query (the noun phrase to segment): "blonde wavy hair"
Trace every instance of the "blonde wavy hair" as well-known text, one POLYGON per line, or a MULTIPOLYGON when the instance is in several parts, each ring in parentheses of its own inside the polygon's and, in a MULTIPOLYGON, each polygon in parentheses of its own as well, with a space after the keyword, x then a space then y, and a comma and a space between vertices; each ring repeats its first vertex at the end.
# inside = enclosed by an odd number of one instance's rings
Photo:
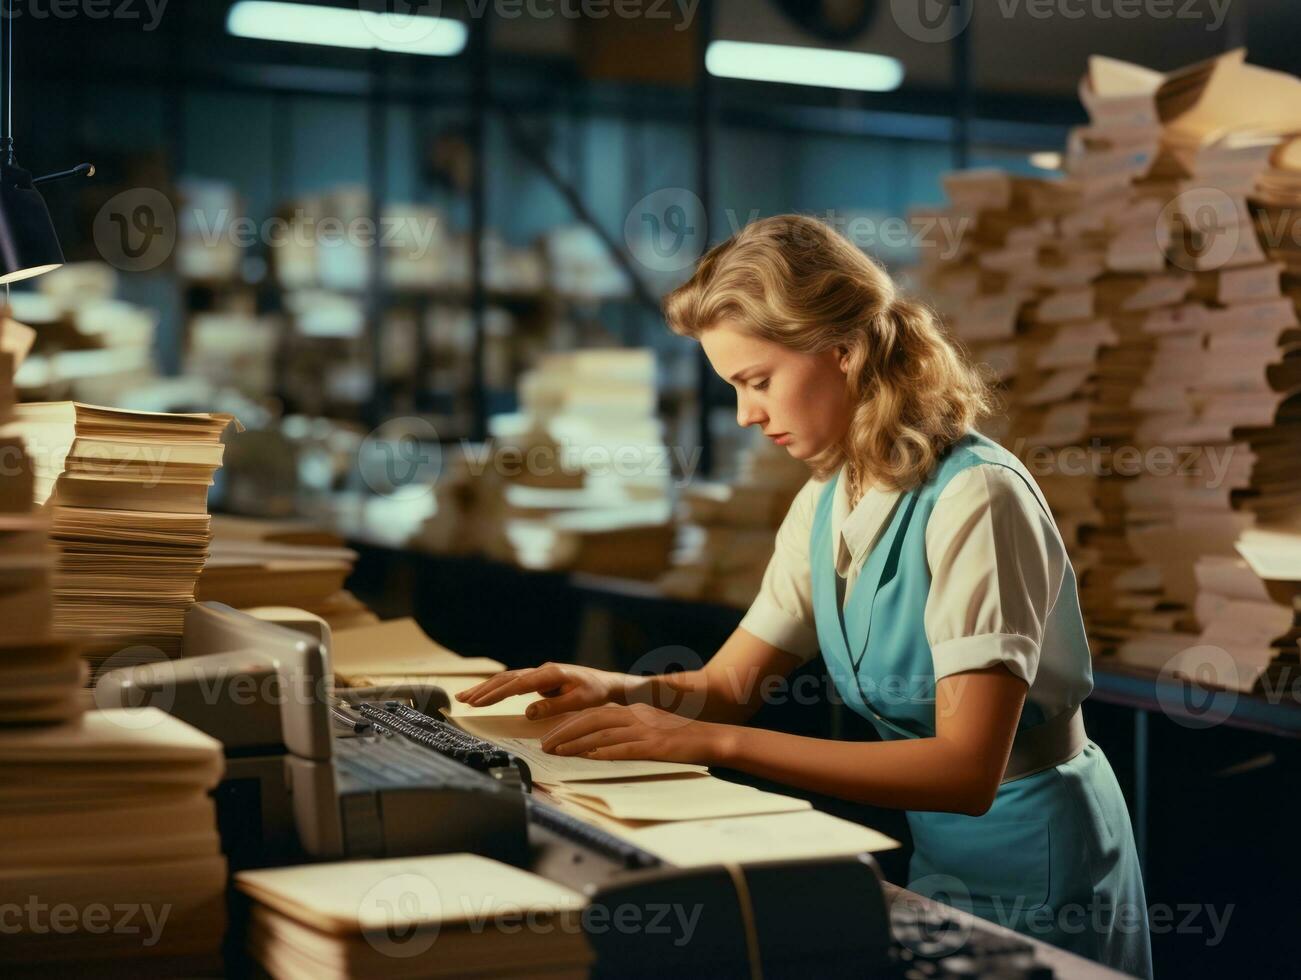
POLYGON ((808 461, 815 477, 827 479, 846 461, 860 488, 872 483, 891 489, 910 489, 926 479, 942 453, 995 407, 988 383, 948 336, 930 308, 900 294, 887 272, 826 223, 789 213, 755 221, 704 255, 690 279, 665 297, 664 310, 669 327, 677 334, 694 338, 723 321, 734 321, 753 335, 808 354, 844 347, 850 360, 847 382, 855 409, 844 440, 808 461))

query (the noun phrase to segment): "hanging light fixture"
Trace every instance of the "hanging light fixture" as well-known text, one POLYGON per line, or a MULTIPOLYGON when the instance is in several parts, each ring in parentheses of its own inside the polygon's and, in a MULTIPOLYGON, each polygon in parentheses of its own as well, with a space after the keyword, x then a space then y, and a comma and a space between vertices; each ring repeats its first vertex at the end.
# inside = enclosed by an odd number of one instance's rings
POLYGON ((9 0, 0 0, 5 35, 0 50, 5 88, 5 106, 0 121, 0 283, 7 284, 48 272, 64 264, 64 258, 48 210, 36 185, 70 177, 94 175, 94 165, 82 164, 67 170, 36 178, 16 162, 12 136, 13 69, 13 16, 9 0))

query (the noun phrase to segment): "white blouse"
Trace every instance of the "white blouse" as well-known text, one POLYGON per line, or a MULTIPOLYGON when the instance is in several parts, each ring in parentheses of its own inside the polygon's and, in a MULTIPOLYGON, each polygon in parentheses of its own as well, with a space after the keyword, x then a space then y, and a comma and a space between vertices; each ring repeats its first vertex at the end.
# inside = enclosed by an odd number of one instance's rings
MULTIPOLYGON (((1062 588, 1074 587, 1065 574, 1069 559, 1057 528, 1024 480, 1004 466, 982 463, 958 472, 941 493, 925 529, 926 552, 932 580, 923 621, 932 653, 935 679, 1001 663, 1029 684, 1028 700, 1039 704, 1048 717, 1080 703, 1091 690, 1091 664, 1071 649, 1041 649, 1062 588)), ((812 596, 810 538, 817 502, 827 482, 810 479, 798 493, 780 527, 760 591, 740 626, 773 646, 809 661, 818 650, 812 596)), ((834 495, 831 518, 832 560, 844 583, 845 607, 853 598, 853 587, 879 534, 887 525, 901 492, 871 488, 851 511, 843 468, 834 495)))

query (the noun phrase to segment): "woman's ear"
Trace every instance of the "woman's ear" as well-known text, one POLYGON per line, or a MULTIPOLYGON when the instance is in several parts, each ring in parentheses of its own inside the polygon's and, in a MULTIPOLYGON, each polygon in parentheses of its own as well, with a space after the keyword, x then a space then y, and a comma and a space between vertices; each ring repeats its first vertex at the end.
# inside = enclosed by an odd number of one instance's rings
POLYGON ((850 353, 848 348, 839 344, 836 348, 838 366, 841 372, 847 376, 850 368, 850 353))

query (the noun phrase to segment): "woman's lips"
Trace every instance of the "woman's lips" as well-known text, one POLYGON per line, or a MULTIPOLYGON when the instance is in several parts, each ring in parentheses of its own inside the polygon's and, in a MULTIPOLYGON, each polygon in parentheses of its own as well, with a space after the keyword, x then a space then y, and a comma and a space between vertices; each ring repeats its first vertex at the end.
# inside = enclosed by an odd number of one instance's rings
POLYGON ((791 437, 789 433, 782 433, 784 434, 769 435, 769 438, 773 440, 775 444, 783 446, 790 442, 791 437))

